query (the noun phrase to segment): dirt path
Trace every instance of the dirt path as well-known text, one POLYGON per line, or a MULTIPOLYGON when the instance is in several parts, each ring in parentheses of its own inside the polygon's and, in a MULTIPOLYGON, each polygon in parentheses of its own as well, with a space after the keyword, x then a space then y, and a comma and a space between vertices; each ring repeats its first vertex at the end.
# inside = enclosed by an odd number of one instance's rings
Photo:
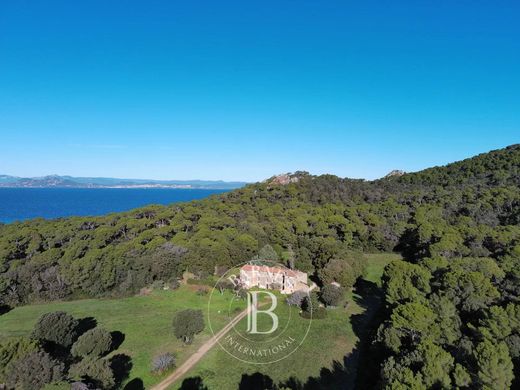
POLYGON ((206 342, 180 366, 171 374, 159 383, 152 387, 150 390, 165 390, 179 379, 191 369, 227 332, 242 319, 247 315, 247 309, 239 314, 222 329, 206 342))

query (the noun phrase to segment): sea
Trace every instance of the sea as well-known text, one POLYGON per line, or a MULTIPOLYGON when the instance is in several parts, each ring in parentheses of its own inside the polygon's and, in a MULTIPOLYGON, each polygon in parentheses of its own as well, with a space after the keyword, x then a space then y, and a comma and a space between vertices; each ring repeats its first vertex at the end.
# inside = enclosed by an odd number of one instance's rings
POLYGON ((168 205, 174 203, 195 200, 205 198, 211 195, 225 192, 228 190, 202 189, 162 189, 155 188, 151 189, 121 188, 16 188, 0 188, 0 223, 9 223, 37 218, 52 219, 73 216, 94 216, 129 210, 147 205, 154 204, 168 205))

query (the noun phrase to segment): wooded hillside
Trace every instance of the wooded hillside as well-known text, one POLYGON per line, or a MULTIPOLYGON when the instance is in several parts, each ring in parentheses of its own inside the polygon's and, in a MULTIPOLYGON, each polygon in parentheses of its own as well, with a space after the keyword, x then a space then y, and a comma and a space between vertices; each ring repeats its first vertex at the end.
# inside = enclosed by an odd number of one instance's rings
POLYGON ((520 145, 516 145, 449 165, 371 182, 338 178, 330 175, 312 176, 304 172, 294 173, 286 185, 273 179, 204 200, 169 206, 151 206, 127 212, 92 218, 70 218, 53 221, 39 220, 0 226, 0 295, 2 304, 12 306, 42 300, 88 296, 127 295, 157 280, 167 281, 189 270, 202 276, 213 272, 215 266, 231 266, 251 258, 264 244, 271 244, 283 260, 293 259, 297 268, 313 273, 324 283, 330 274, 351 286, 362 271, 363 261, 357 251, 400 251, 408 261, 390 265, 385 273, 386 317, 375 338, 374 349, 382 370, 381 384, 391 389, 468 387, 507 389, 513 379, 513 364, 520 355, 520 145))

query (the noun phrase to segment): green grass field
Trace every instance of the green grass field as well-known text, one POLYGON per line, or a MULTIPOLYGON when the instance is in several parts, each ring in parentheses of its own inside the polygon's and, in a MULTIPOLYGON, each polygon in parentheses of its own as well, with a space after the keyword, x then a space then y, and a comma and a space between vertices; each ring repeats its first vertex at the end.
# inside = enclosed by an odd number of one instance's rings
MULTIPOLYGON (((240 362, 218 347, 215 348, 202 359, 195 368, 171 389, 180 389, 184 379, 200 377, 209 389, 236 389, 241 381, 244 374, 250 376, 257 373, 269 376, 275 383, 287 381, 291 378, 295 378, 302 383, 308 382, 309 377, 318 378, 323 371, 333 371, 335 366, 345 370, 345 376, 348 376, 348 368, 344 368, 344 359, 355 347, 359 340, 350 321, 353 316, 357 315, 362 316, 366 309, 362 307, 357 303, 360 297, 350 291, 346 293, 347 308, 340 307, 329 310, 327 318, 319 320, 314 320, 305 341, 295 353, 283 360, 269 365, 254 365, 240 362)), ((398 254, 383 253, 381 254, 366 254, 368 265, 364 279, 380 286, 384 268, 389 262, 401 258, 398 254)), ((293 328, 297 335, 306 330, 307 320, 300 318, 293 328)))
POLYGON ((383 274, 385 266, 392 261, 397 260, 402 258, 399 254, 391 253, 381 253, 379 254, 366 254, 367 260, 368 258, 368 263, 365 274, 364 279, 374 283, 381 288, 381 278, 383 274))
MULTIPOLYGON (((150 373, 150 364, 153 356, 162 352, 172 352, 176 354, 178 366, 212 336, 208 326, 195 339, 193 344, 185 346, 174 337, 171 325, 173 315, 176 311, 187 308, 199 308, 207 315, 208 296, 196 295, 197 286, 185 285, 174 291, 155 291, 146 296, 138 296, 120 299, 92 299, 64 302, 58 302, 20 307, 0 316, 0 338, 27 335, 40 315, 44 313, 59 310, 68 312, 78 318, 94 317, 100 325, 111 331, 119 331, 125 334, 125 340, 115 353, 123 353, 131 356, 133 365, 128 381, 137 378, 142 380, 147 389, 168 374, 157 376, 150 373)), ((356 295, 350 292, 346 294, 349 304, 347 308, 340 307, 329 310, 327 319, 315 320, 305 341, 295 354, 277 363, 266 365, 254 365, 243 363, 231 357, 218 346, 214 348, 177 384, 171 388, 178 389, 185 378, 201 377, 209 389, 235 389, 240 382, 243 374, 251 375, 258 372, 267 375, 276 382, 287 380, 292 377, 304 383, 310 377, 318 377, 323 369, 332 369, 334 361, 342 364, 345 356, 354 349, 358 340, 350 320, 352 315, 362 315, 365 309, 356 303, 356 295)), ((224 326, 230 319, 227 314, 230 292, 223 295, 216 293, 212 299, 212 324, 215 331, 224 326)), ((389 261, 400 257, 392 254, 369 254, 367 257, 369 264, 365 278, 370 281, 379 284, 384 267, 389 261)), ((307 320, 298 317, 293 329, 298 334, 306 329, 307 320)))
MULTIPOLYGON (((132 368, 129 380, 141 377, 146 387, 157 382, 162 378, 149 373, 152 356, 162 352, 171 352, 175 353, 179 362, 184 360, 197 349, 199 345, 212 336, 208 328, 196 337, 192 345, 186 346, 174 337, 172 327, 173 314, 178 310, 189 308, 200 308, 205 314, 207 309, 207 296, 200 296, 195 293, 195 286, 183 286, 175 291, 155 291, 147 296, 138 296, 120 299, 92 299, 64 302, 59 302, 19 307, 0 317, 0 338, 27 335, 41 314, 53 311, 66 311, 77 318, 94 317, 100 325, 111 331, 116 330, 122 332, 125 336, 124 342, 115 353, 123 353, 129 355, 132 359, 132 368)), ((229 319, 223 315, 215 318, 214 327, 220 329, 229 319)), ((226 308, 226 301, 225 296, 216 295, 215 300, 215 305, 222 304, 222 309, 226 308)))

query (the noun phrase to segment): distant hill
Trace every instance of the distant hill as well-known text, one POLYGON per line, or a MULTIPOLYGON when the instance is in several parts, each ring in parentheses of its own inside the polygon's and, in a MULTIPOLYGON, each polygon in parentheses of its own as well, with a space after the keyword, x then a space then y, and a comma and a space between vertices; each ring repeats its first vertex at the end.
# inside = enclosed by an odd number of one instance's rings
POLYGON ((78 177, 51 175, 40 177, 31 177, 27 178, 5 175, 0 175, 0 187, 21 188, 164 188, 209 189, 236 189, 244 186, 248 183, 242 182, 209 181, 199 180, 160 180, 138 179, 129 179, 94 177, 78 177))

